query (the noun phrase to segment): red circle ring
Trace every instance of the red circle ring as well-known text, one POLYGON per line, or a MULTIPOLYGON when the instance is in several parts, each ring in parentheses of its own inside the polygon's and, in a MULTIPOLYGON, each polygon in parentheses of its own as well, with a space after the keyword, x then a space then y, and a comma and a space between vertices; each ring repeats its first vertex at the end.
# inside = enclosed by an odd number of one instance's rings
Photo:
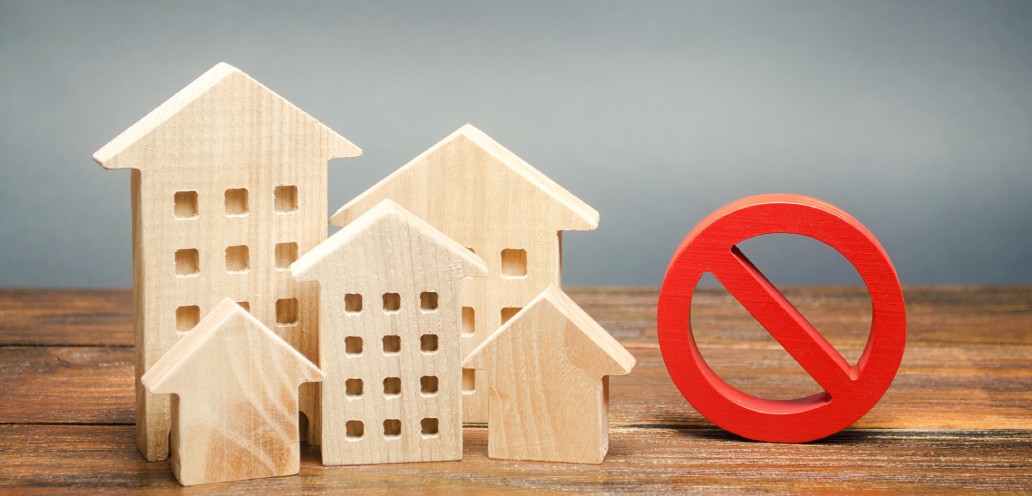
POLYGON ((843 210, 817 199, 795 195, 759 195, 734 202, 709 215, 686 236, 671 260, 660 294, 657 317, 659 343, 667 369, 681 393, 698 412, 725 430, 753 440, 777 442, 805 442, 826 437, 847 427, 867 413, 888 389, 901 363, 906 337, 905 305, 897 274, 884 248, 862 224, 843 210), (869 339, 857 364, 849 365, 734 246, 749 238, 772 233, 796 234, 816 239, 836 249, 854 266, 864 282, 872 299, 872 321, 869 339), (782 345, 826 391, 812 396, 790 400, 763 399, 743 392, 726 383, 705 362, 692 335, 690 316, 692 296, 702 274, 711 272, 782 345))

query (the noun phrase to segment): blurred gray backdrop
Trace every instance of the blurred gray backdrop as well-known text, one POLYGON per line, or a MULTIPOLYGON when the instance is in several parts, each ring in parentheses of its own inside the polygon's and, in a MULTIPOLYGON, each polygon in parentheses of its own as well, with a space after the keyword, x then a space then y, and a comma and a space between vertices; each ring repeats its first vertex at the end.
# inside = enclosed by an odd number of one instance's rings
MULTIPOLYGON (((510 2, 0 1, 0 286, 129 286, 131 282, 129 172, 103 170, 89 159, 94 151, 217 62, 226 61, 245 71, 364 149, 362 158, 329 162, 331 211, 463 124, 470 121, 600 211, 599 230, 566 235, 565 282, 573 285, 658 284, 680 239, 709 212, 740 197, 767 192, 801 193, 837 204, 866 224, 887 248, 904 283, 1032 283, 1032 1, 961 1, 603 2, 519 0, 510 2)), ((815 242, 780 234, 751 240, 743 248, 776 283, 858 283, 855 273, 837 253, 815 242)))

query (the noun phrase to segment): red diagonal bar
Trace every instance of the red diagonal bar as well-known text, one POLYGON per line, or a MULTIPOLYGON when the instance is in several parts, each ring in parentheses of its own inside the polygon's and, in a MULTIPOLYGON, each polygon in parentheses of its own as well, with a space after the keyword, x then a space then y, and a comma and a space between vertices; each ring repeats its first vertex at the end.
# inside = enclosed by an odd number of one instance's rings
POLYGON ((729 254, 728 263, 711 268, 711 272, 744 307, 784 348, 825 391, 834 396, 836 391, 847 391, 856 375, 854 369, 841 355, 785 297, 745 256, 735 245, 729 254))

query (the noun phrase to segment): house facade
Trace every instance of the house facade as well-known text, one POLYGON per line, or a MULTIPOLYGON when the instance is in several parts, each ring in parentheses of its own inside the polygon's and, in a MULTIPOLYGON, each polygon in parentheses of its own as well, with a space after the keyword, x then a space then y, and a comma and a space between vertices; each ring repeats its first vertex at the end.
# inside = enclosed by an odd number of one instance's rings
MULTIPOLYGON (((461 302, 463 354, 469 352, 544 289, 561 284, 562 262, 562 230, 594 230, 600 217, 596 211, 472 125, 465 125, 338 210, 331 218, 332 225, 347 226, 380 201, 389 198, 429 223, 480 257, 488 266, 488 277, 467 279, 463 284, 461 302)), ((464 420, 469 423, 487 422, 486 378, 482 372, 464 368, 462 372, 464 420)))
POLYGON ((490 458, 575 463, 601 463, 608 450, 608 409, 609 375, 628 375, 635 364, 635 358, 557 287, 552 287, 543 292, 466 357, 464 367, 482 370, 489 381, 488 454, 490 458))
POLYGON ((291 270, 299 281, 317 281, 320 292, 320 317, 319 365, 326 375, 321 394, 322 436, 320 442, 323 465, 337 465, 458 460, 462 457, 461 324, 460 295, 465 278, 485 275, 488 269, 476 255, 391 201, 383 201, 294 263, 291 270))
MULTIPOLYGON (((295 282, 288 267, 300 255, 326 239, 327 162, 330 158, 358 156, 361 150, 249 76, 227 64, 218 64, 93 155, 98 163, 107 169, 132 169, 134 300, 136 311, 137 380, 223 298, 231 298, 311 360, 317 358, 317 288, 295 282)), ((137 382, 137 444, 148 460, 164 459, 168 451, 169 398, 149 395, 137 382)), ((301 402, 310 424, 309 438, 318 437, 317 388, 303 388, 301 402)))
POLYGON ((299 473, 300 447, 298 428, 298 388, 301 383, 321 380, 322 374, 310 361, 231 300, 223 299, 187 336, 180 340, 141 379, 151 394, 172 395, 171 467, 181 484, 188 485, 291 475, 299 473))

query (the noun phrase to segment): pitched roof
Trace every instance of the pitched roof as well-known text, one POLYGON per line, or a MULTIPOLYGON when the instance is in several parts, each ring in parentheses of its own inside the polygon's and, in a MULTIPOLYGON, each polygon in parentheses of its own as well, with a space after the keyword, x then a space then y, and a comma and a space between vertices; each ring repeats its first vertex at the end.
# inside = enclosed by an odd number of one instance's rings
POLYGON ((288 109, 302 116, 324 131, 328 139, 327 147, 332 158, 359 156, 362 150, 349 141, 316 120, 302 110, 238 69, 224 62, 220 62, 178 92, 109 142, 93 155, 94 161, 106 168, 124 168, 116 160, 122 153, 130 149, 138 142, 142 140, 211 90, 234 77, 239 77, 263 93, 271 95, 288 109))
MULTIPOLYGON (((330 219, 332 225, 343 226, 357 218, 369 200, 379 198, 391 184, 418 175, 418 170, 430 166, 429 157, 459 139, 467 139, 494 157, 500 163, 546 194, 557 205, 569 212, 569 225, 559 226, 561 229, 590 230, 597 228, 599 220, 599 213, 591 207, 480 130, 470 124, 466 124, 340 208, 330 219)), ((419 180, 407 184, 411 189, 425 186, 419 180)), ((459 181, 469 181, 471 178, 454 178, 459 181)))
POLYGON ((197 351, 211 344, 218 334, 241 324, 248 326, 247 332, 256 333, 263 338, 277 350, 296 363, 303 374, 302 378, 308 381, 320 380, 323 376, 322 372, 289 344, 270 330, 253 316, 229 298, 225 298, 212 309, 187 335, 183 337, 145 373, 141 380, 148 390, 156 394, 177 392, 164 389, 186 367, 190 367, 192 363, 187 359, 197 351))
MULTIPOLYGON (((487 275, 487 268, 484 262, 476 255, 463 246, 391 200, 383 200, 356 220, 324 241, 294 262, 291 266, 293 276, 301 280, 318 277, 313 271, 324 264, 342 257, 346 263, 361 263, 361 257, 344 251, 353 244, 358 244, 367 237, 378 237, 400 240, 405 235, 404 241, 411 243, 418 242, 424 246, 423 254, 430 258, 430 249, 437 248, 445 251, 456 264, 442 269, 460 269, 455 273, 455 277, 487 275), (412 233, 415 237, 407 237, 408 233, 412 233), (399 228, 408 232, 399 232, 399 228)), ((382 251, 375 255, 382 258, 389 247, 376 247, 382 251)), ((393 255, 400 256, 400 252, 394 251, 393 255)))
MULTIPOLYGON (((519 325, 521 319, 529 317, 538 312, 550 309, 556 310, 579 332, 602 353, 596 360, 580 361, 580 364, 594 368, 606 375, 624 375, 630 373, 636 362, 634 356, 630 353, 558 287, 551 286, 540 294, 477 347, 469 353, 463 363, 463 367, 470 368, 481 354, 490 353, 495 344, 502 335, 519 325)), ((532 329, 532 332, 558 332, 562 329, 532 329)), ((571 357, 574 361, 578 357, 571 357)))

